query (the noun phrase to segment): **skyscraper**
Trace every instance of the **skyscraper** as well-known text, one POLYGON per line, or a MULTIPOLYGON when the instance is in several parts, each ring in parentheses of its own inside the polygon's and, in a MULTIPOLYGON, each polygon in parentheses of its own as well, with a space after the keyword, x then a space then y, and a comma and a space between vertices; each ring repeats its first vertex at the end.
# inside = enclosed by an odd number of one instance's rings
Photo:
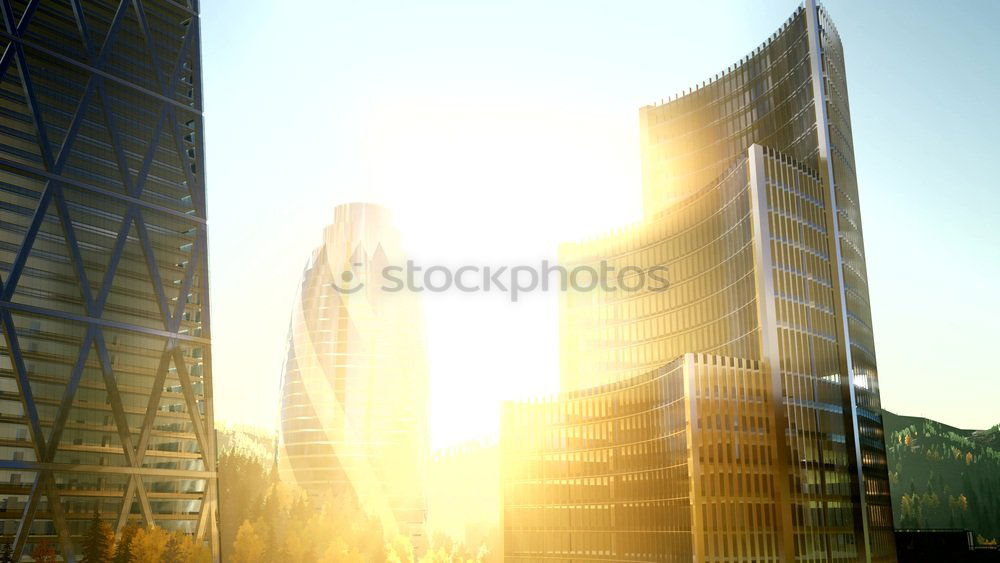
MULTIPOLYGON (((773 494, 777 561, 889 561, 894 559, 891 512, 842 46, 828 14, 809 0, 767 41, 737 63, 680 96, 641 110, 644 219, 623 232, 561 248, 561 262, 568 267, 596 266, 603 261, 617 268, 667 266, 670 286, 666 291, 576 291, 563 294, 561 321, 562 388, 565 393, 601 393, 605 386, 648 376, 691 352, 758 363, 768 380, 766 432, 772 444, 761 463, 773 494)), ((716 419, 695 431, 726 430, 716 434, 715 473, 689 474, 688 502, 697 510, 712 491, 724 490, 731 501, 707 509, 705 522, 743 517, 736 508, 748 495, 733 489, 739 466, 722 454, 747 423, 739 409, 721 406, 716 419)), ((707 540, 702 560, 756 560, 740 535, 731 531, 707 540)), ((512 444, 512 459, 537 456, 512 444)), ((621 475, 612 460, 602 475, 621 475)), ((696 447, 682 454, 706 462, 696 447)), ((505 524, 515 539, 518 533, 509 518, 505 524)), ((700 396, 679 388, 692 402, 700 396)), ((546 480, 538 472, 527 480, 546 480)))
POLYGON ((17 0, 2 3, 5 30, 0 71, 0 319, 4 337, 0 347, 0 530, 14 542, 16 557, 47 539, 65 561, 79 556, 79 540, 96 512, 119 532, 127 523, 145 523, 188 533, 210 542, 216 555, 216 470, 212 403, 199 24, 197 2, 156 0, 43 2, 17 0))
POLYGON ((504 403, 503 437, 506 555, 508 561, 536 560, 540 557, 563 560, 702 562, 726 560, 762 562, 781 562, 774 487, 776 466, 767 459, 772 446, 767 397, 769 381, 755 361, 700 354, 686 354, 649 373, 597 387, 563 393, 558 400, 504 403), (734 416, 739 423, 717 424, 717 415, 734 416))
POLYGON ((415 296, 407 291, 384 291, 383 268, 404 263, 399 237, 387 210, 373 204, 353 203, 336 207, 333 223, 325 229, 323 238, 306 265, 291 319, 287 357, 283 375, 279 454, 279 467, 283 481, 298 485, 316 500, 351 498, 381 521, 388 538, 400 533, 410 538, 419 553, 425 546, 426 503, 425 474, 429 451, 427 419, 428 383, 422 332, 422 314, 415 296))

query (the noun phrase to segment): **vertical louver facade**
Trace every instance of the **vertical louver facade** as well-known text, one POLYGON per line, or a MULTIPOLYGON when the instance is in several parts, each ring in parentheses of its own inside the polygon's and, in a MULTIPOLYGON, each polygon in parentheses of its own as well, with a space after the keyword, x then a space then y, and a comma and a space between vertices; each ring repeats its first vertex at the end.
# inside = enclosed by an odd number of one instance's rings
MULTIPOLYGON (((644 213, 642 222, 593 241, 563 245, 560 260, 567 267, 595 266, 604 261, 619 269, 667 267, 670 286, 666 291, 614 292, 566 292, 561 300, 562 390, 591 389, 651 373, 685 353, 705 353, 756 361, 770 379, 774 480, 778 557, 784 561, 889 561, 895 559, 888 481, 842 45, 826 10, 808 0, 764 43, 747 56, 689 91, 640 111, 644 213)), ((755 560, 747 551, 727 546, 712 557, 755 560)), ((735 515, 720 504, 718 518, 735 515)))

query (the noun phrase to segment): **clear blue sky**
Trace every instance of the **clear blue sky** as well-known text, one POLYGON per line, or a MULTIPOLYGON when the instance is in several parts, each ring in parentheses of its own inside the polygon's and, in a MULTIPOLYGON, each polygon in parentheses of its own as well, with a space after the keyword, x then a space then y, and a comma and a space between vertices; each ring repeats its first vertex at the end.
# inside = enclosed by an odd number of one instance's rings
MULTIPOLYGON (((410 254, 427 261, 526 262, 552 256, 558 242, 597 233, 639 217, 638 107, 692 86, 739 59, 769 36, 796 8, 794 1, 703 2, 473 1, 371 2, 208 0, 202 16, 217 414, 220 419, 272 426, 290 308, 301 268, 337 203, 370 199, 393 208, 410 254)), ((995 155, 1000 135, 1000 33, 1000 2, 878 2, 832 0, 826 4, 844 41, 883 403, 891 411, 932 417, 965 428, 999 423, 1000 362, 995 361, 1000 310, 1000 186, 995 155)), ((432 440, 437 447, 490 431, 497 399, 553 391, 557 380, 557 332, 554 296, 540 295, 514 306, 488 296, 432 298, 425 302, 432 385, 432 440)))

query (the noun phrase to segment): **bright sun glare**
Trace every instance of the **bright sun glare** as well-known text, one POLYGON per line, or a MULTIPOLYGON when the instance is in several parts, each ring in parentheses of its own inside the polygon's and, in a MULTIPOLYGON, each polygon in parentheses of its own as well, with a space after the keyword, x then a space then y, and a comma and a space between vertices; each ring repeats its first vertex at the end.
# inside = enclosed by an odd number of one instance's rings
MULTIPOLYGON (((413 101, 380 109, 371 119, 364 145, 368 198, 393 209, 406 251, 417 264, 453 266, 539 264, 544 258, 554 262, 557 244, 601 231, 638 217, 638 198, 619 195, 639 192, 636 120, 588 108, 540 104, 413 101)), ((557 296, 554 292, 532 294, 514 305, 505 293, 423 293, 431 384, 431 445, 439 447, 497 432, 500 400, 555 392, 558 384, 558 341, 557 296)))

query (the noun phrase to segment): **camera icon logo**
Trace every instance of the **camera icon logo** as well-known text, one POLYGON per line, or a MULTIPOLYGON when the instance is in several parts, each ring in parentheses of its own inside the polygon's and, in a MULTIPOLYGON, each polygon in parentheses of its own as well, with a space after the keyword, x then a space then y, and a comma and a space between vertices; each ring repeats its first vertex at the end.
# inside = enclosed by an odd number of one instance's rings
POLYGON ((358 262, 354 262, 351 269, 342 271, 330 284, 338 293, 345 294, 352 294, 364 288, 365 284, 360 275, 354 272, 365 264, 358 262))

